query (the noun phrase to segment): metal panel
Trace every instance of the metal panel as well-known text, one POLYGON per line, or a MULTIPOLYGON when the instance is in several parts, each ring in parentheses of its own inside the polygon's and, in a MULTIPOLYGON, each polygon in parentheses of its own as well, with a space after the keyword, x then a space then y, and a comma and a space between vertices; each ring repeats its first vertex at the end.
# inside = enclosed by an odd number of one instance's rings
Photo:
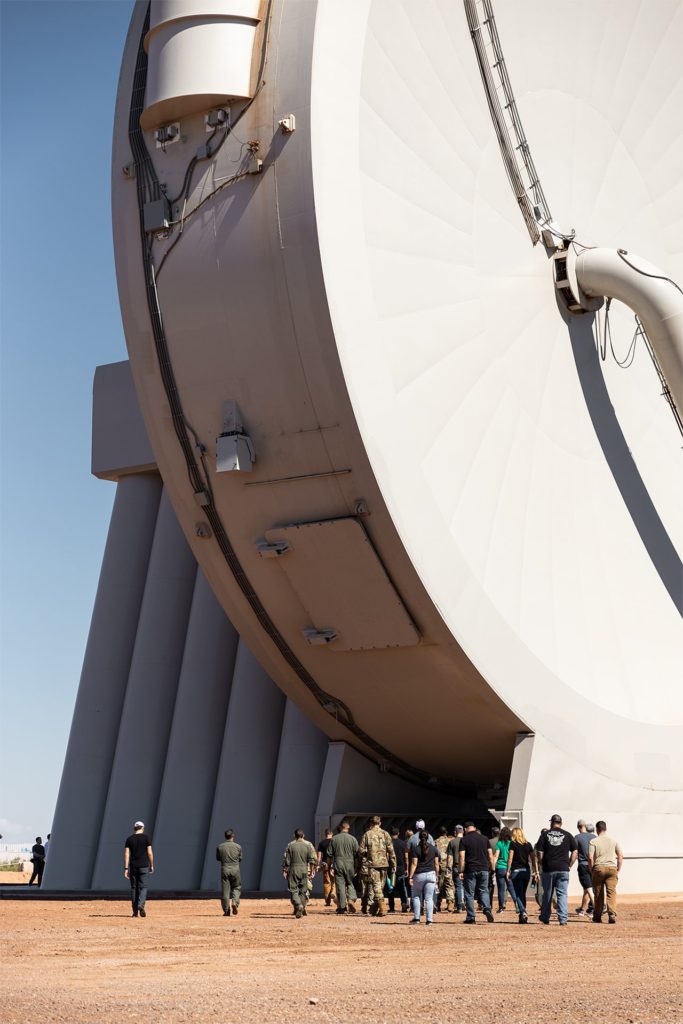
POLYGON ((318 522, 299 524, 266 531, 267 542, 287 541, 291 550, 277 560, 310 617, 310 625, 322 635, 328 630, 334 630, 338 636, 329 643, 332 650, 362 650, 416 645, 419 641, 419 634, 360 523, 351 517, 318 522))

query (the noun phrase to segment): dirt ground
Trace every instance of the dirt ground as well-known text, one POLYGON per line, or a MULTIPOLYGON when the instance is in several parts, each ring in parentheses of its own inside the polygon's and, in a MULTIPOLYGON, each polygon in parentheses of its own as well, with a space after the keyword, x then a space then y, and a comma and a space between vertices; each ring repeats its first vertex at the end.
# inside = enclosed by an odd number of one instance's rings
POLYGON ((147 919, 132 919, 127 902, 0 901, 0 927, 3 935, 0 971, 0 1019, 7 1024, 106 1024, 134 1019, 163 1024, 210 1021, 225 1024, 262 1024, 285 1021, 326 1022, 466 1021, 470 1024, 513 1024, 540 1021, 556 1024, 593 1019, 609 1024, 662 1024, 683 1021, 682 968, 683 898, 622 897, 615 928, 571 915, 570 927, 542 926, 533 911, 528 926, 520 926, 509 909, 490 926, 481 918, 475 927, 463 928, 463 915, 438 914, 432 928, 408 926, 409 916, 339 918, 319 900, 312 901, 307 917, 296 921, 286 900, 243 900, 238 917, 223 917, 217 901, 155 901, 150 894, 147 919))

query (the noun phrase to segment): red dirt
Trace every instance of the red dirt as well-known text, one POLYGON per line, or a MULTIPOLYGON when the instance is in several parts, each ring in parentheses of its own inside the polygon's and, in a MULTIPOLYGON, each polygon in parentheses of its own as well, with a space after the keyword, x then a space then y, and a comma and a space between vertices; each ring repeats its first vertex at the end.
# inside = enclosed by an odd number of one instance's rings
POLYGON ((605 1024, 670 1024, 683 1019, 680 977, 682 963, 683 897, 625 897, 620 900, 617 926, 597 926, 572 914, 569 927, 541 926, 533 912, 528 926, 520 927, 509 910, 493 924, 463 928, 463 915, 439 914, 432 928, 408 927, 408 915, 397 914, 380 919, 338 918, 317 899, 305 919, 295 921, 286 900, 244 900, 237 918, 223 918, 217 901, 154 901, 151 894, 147 919, 131 919, 129 905, 122 902, 0 901, 0 917, 4 939, 0 978, 0 1018, 7 1024, 105 1024, 135 1018, 166 1024, 219 1021, 223 1024, 260 1024, 285 1021, 327 1022, 466 1021, 470 1024, 585 1021, 594 1017, 605 1024))

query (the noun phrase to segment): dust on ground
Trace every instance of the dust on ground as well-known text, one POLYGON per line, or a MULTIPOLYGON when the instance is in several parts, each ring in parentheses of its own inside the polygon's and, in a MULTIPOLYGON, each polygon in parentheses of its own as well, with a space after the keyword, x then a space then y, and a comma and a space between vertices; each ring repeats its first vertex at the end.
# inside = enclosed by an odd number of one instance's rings
POLYGON ((683 896, 621 898, 617 926, 597 925, 572 913, 569 927, 539 924, 534 902, 528 926, 521 926, 510 909, 490 924, 479 918, 475 927, 463 927, 464 915, 440 913, 432 927, 408 925, 409 915, 338 917, 319 900, 312 901, 306 918, 294 920, 288 900, 243 900, 238 917, 224 917, 216 900, 155 901, 151 893, 146 920, 131 918, 129 904, 119 901, 60 902, 0 900, 3 953, 0 968, 0 1018, 7 1024, 105 1024, 135 1019, 162 1024, 209 1021, 224 1024, 264 1024, 274 1022, 386 1022, 467 1020, 468 1024, 519 1024, 538 1021, 560 1023, 594 1018, 609 1024, 669 1024, 683 1020, 681 988, 683 896))

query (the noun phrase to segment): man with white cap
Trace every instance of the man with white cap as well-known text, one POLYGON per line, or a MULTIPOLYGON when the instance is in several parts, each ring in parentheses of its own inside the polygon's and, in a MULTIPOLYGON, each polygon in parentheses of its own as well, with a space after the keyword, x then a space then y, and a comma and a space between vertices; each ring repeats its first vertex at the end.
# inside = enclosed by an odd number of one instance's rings
MULTIPOLYGON (((420 841, 420 831, 425 829, 425 821, 422 819, 418 819, 415 824, 415 832, 410 838, 407 843, 407 847, 408 861, 409 861, 419 847, 420 841)), ((434 841, 431 835, 428 835, 428 840, 430 844, 434 845, 434 841)))
POLYGON ((150 839, 144 831, 144 823, 139 820, 134 823, 134 833, 126 839, 124 850, 124 876, 130 880, 132 895, 132 916, 146 918, 145 906, 149 874, 154 872, 153 852, 150 839))

